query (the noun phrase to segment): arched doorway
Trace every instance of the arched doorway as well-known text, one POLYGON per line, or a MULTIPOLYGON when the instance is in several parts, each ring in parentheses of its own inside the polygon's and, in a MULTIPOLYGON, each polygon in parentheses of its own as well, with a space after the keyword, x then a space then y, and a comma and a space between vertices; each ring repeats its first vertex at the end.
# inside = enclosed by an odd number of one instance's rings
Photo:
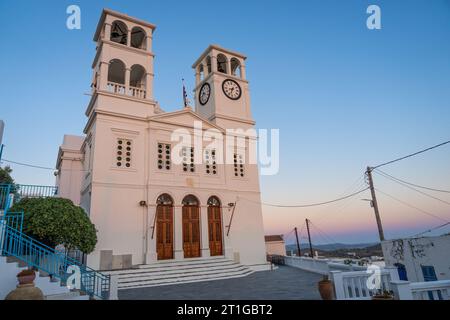
POLYGON ((156 229, 157 233, 156 237, 157 249, 157 260, 173 259, 173 201, 169 194, 163 194, 158 197, 157 202, 156 215, 156 229))
POLYGON ((212 256, 223 255, 222 232, 221 207, 220 201, 217 197, 213 196, 208 199, 208 221, 209 241, 210 255, 212 256))
POLYGON ((184 198, 182 202, 183 206, 182 208, 183 240, 183 245, 184 257, 187 258, 200 257, 200 229, 199 206, 199 202, 197 198, 193 195, 189 195, 184 198))

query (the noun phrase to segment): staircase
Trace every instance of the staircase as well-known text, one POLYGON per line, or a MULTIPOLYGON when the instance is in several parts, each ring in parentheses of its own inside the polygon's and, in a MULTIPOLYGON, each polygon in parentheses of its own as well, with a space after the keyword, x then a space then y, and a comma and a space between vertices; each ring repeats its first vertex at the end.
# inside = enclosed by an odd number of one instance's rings
MULTIPOLYGON (((46 273, 37 272, 34 282, 36 287, 38 287, 43 293, 46 300, 89 300, 89 295, 83 295, 79 290, 71 290, 65 286, 62 285, 60 280, 52 278, 45 274, 46 273)), ((8 293, 15 289, 17 285, 16 275, 21 271, 27 269, 27 265, 20 260, 16 259, 13 257, 6 257, 0 256, 0 300, 4 299, 8 293)))
MULTIPOLYGON (((60 283, 65 285, 70 278, 79 279, 80 291, 85 293, 93 298, 102 299, 106 299, 110 298, 110 285, 111 281, 110 276, 100 273, 79 262, 23 233, 22 231, 23 221, 23 212, 8 212, 12 201, 14 201, 14 193, 18 193, 18 190, 31 190, 29 194, 22 192, 21 196, 39 197, 54 196, 56 192, 51 186, 49 193, 47 187, 35 186, 23 186, 17 185, 13 186, 0 184, 0 258, 5 259, 0 261, 0 267, 4 267, 8 271, 6 257, 27 266, 38 270, 40 275, 52 275, 52 279, 57 279, 60 283), (73 274, 74 270, 77 274, 73 274)), ((54 299, 60 299, 69 294, 73 299, 81 295, 75 291, 55 293, 54 299)), ((36 277, 36 281, 40 277, 36 277)))
POLYGON ((232 260, 219 256, 220 257, 200 258, 194 258, 182 260, 162 261, 146 265, 139 265, 132 269, 109 271, 104 273, 118 276, 118 289, 125 289, 160 286, 206 281, 219 280, 246 276, 255 272, 246 266, 239 264, 232 260))

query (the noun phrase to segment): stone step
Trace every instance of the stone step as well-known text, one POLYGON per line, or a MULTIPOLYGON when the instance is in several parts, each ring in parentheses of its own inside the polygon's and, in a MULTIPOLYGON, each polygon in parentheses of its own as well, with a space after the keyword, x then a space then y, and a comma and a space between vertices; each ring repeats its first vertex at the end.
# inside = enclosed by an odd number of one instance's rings
POLYGON ((135 288, 187 283, 202 281, 207 281, 240 277, 253 273, 253 271, 246 266, 239 264, 232 260, 222 257, 197 258, 181 260, 159 261, 152 264, 138 266, 132 269, 122 270, 116 270, 107 272, 107 273, 118 277, 118 289, 135 288))
POLYGON ((158 280, 142 281, 137 281, 126 283, 120 283, 119 281, 118 288, 121 289, 129 289, 147 287, 155 287, 160 286, 181 284, 197 282, 206 281, 210 281, 228 279, 242 277, 246 276, 253 273, 254 271, 248 269, 244 271, 232 272, 220 274, 216 274, 191 277, 170 279, 166 279, 162 278, 158 280))
POLYGON ((197 258, 191 258, 180 260, 160 260, 155 262, 151 264, 139 265, 136 266, 136 268, 150 268, 158 266, 159 267, 166 267, 182 265, 188 265, 216 263, 222 263, 225 261, 229 261, 234 262, 233 260, 225 258, 222 256, 215 256, 217 257, 197 258))
POLYGON ((201 270, 192 270, 188 271, 182 270, 171 272, 154 272, 123 274, 119 276, 119 284, 125 282, 133 281, 150 280, 157 280, 162 278, 167 279, 171 279, 182 278, 191 276, 221 274, 229 272, 245 271, 249 269, 244 266, 237 265, 232 267, 226 268, 221 268, 201 270))
POLYGON ((158 264, 152 265, 148 265, 144 268, 137 268, 122 270, 115 270, 107 272, 107 273, 120 275, 126 273, 134 273, 157 272, 167 272, 181 270, 199 269, 218 268, 226 266, 240 266, 233 261, 224 261, 222 262, 207 263, 189 264, 175 264, 167 266, 162 266, 158 264))

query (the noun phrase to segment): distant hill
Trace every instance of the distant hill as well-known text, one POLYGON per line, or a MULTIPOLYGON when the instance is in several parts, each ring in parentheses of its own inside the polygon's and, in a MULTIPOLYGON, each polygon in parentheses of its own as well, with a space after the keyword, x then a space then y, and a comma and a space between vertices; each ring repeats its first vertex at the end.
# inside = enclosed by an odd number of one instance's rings
MULTIPOLYGON (((313 251, 317 251, 320 256, 328 257, 355 258, 365 258, 373 256, 383 256, 381 245, 380 243, 364 243, 354 244, 332 243, 333 244, 313 245, 313 251)), ((297 254, 297 249, 296 244, 290 244, 285 246, 287 253, 289 256, 291 251, 297 254)), ((309 253, 309 244, 301 244, 302 254, 309 253)))
MULTIPOLYGON (((358 249, 362 249, 375 246, 379 244, 380 243, 358 243, 354 244, 334 243, 329 243, 331 244, 314 245, 313 243, 313 250, 328 251, 345 250, 358 249)), ((296 250, 297 248, 296 244, 290 244, 286 245, 286 251, 296 250)), ((309 245, 307 244, 302 243, 300 246, 301 250, 305 249, 309 249, 309 245)))

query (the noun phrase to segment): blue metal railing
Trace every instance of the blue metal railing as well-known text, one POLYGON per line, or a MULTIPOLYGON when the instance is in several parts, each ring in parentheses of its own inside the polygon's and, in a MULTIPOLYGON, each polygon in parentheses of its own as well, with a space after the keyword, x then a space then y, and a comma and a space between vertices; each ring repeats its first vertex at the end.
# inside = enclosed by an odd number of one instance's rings
POLYGON ((18 202, 23 198, 49 197, 53 197, 57 196, 58 192, 58 188, 55 186, 31 185, 15 184, 0 184, 0 210, 8 210, 13 204, 18 202))
POLYGON ((69 266, 75 266, 79 268, 80 274, 80 290, 85 292, 91 296, 103 299, 109 299, 110 283, 110 277, 94 270, 68 257, 63 253, 58 251, 30 237, 8 225, 5 221, 0 221, 0 240, 2 255, 6 255, 13 256, 23 261, 29 265, 47 273, 61 280, 62 283, 66 283, 68 278, 73 274, 67 271, 69 266))
POLYGON ((90 268, 78 261, 30 237, 22 232, 23 224, 23 212, 9 212, 12 197, 15 203, 18 199, 17 194, 27 197, 48 197, 55 196, 57 192, 56 187, 35 186, 25 185, 0 185, 0 255, 13 256, 29 265, 47 273, 61 280, 62 283, 66 283, 68 279, 73 273, 67 271, 70 266, 75 266, 79 269, 80 283, 80 289, 90 295, 103 299, 108 299, 110 290, 110 275, 105 275, 90 268))

